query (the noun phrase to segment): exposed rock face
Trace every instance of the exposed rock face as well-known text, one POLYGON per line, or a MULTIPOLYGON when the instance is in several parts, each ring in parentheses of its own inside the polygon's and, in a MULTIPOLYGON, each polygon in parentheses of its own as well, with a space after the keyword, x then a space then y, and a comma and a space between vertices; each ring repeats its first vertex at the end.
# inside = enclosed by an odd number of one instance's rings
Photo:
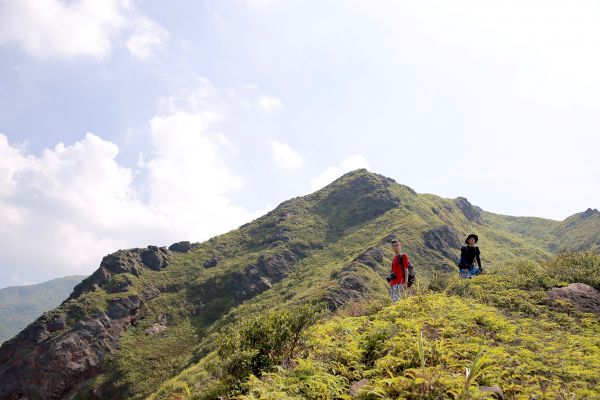
MULTIPOLYGON (((195 295, 190 300, 198 305, 198 314, 201 315, 211 302, 218 302, 228 298, 233 298, 235 304, 239 304, 246 300, 251 298, 272 287, 272 285, 286 277, 293 269, 297 262, 308 255, 305 248, 293 246, 289 248, 268 256, 260 256, 255 263, 247 265, 240 271, 234 271, 224 276, 220 275, 209 279, 194 288, 195 295)), ((230 307, 230 305, 222 307, 230 307)))
POLYGON ((467 219, 478 224, 482 224, 481 216, 481 212, 479 208, 472 205, 467 199, 462 197, 457 197, 454 201, 457 206, 463 213, 467 219))
POLYGON ((280 281, 290 273, 296 263, 300 260, 300 256, 292 251, 288 251, 274 254, 268 257, 260 256, 255 265, 249 265, 241 272, 234 272, 233 280, 239 283, 239 287, 234 292, 236 303, 240 303, 245 300, 254 296, 270 288, 272 284, 280 281))
POLYGON ((363 265, 376 272, 381 271, 384 258, 384 253, 379 247, 372 247, 357 257, 349 264, 338 271, 332 274, 332 278, 338 279, 338 286, 329 290, 324 299, 329 309, 334 310, 351 301, 363 299, 365 294, 369 289, 369 284, 360 273, 360 268, 364 269, 363 265))
POLYGON ((108 284, 113 274, 126 273, 130 273, 138 277, 142 269, 138 248, 132 250, 120 250, 104 257, 98 269, 91 275, 76 286, 69 298, 77 298, 86 292, 90 292, 99 290, 107 284, 108 284))
POLYGON ((457 232, 451 227, 444 225, 444 226, 432 229, 424 233, 424 245, 431 249, 439 252, 446 257, 454 259, 456 251, 462 246, 461 242, 459 241, 457 232))
POLYGON ((599 209, 594 209, 588 208, 588 209, 580 214, 582 219, 588 219, 594 216, 595 215, 599 215, 600 213, 598 210, 599 209))
POLYGON ((147 249, 143 249, 140 253, 143 264, 152 269, 156 270, 160 270, 165 268, 168 266, 170 253, 165 247, 149 246, 148 245, 147 249))
POLYGON ((126 277, 115 284, 111 280, 115 274, 130 273, 136 275, 143 273, 144 268, 141 253, 147 250, 160 253, 161 268, 165 264, 166 249, 122 250, 104 257, 98 270, 75 288, 69 299, 53 312, 44 314, 14 338, 4 343, 0 349, 0 400, 30 399, 59 399, 68 398, 80 385, 100 372, 106 356, 116 349, 120 335, 136 318, 145 302, 159 294, 156 288, 146 288, 141 295, 135 294, 108 300, 106 309, 90 315, 74 316, 70 315, 69 307, 80 297, 86 293, 103 289, 115 293, 131 284, 131 280, 126 277))
POLYGON ((172 251, 173 252, 185 253, 189 251, 191 251, 192 247, 191 243, 188 241, 182 241, 173 244, 169 246, 168 250, 172 251))
POLYGON ((551 289, 548 293, 549 298, 552 300, 569 300, 577 310, 584 312, 588 312, 600 314, 600 291, 589 285, 581 283, 572 283, 565 287, 551 289))
POLYGON ((384 253, 380 248, 376 247, 370 248, 355 259, 354 261, 364 264, 372 268, 372 269, 376 269, 383 261, 384 257, 384 253))
POLYGON ((125 275, 121 275, 118 280, 112 280, 108 286, 104 289, 109 293, 123 293, 128 291, 133 282, 129 277, 125 275))

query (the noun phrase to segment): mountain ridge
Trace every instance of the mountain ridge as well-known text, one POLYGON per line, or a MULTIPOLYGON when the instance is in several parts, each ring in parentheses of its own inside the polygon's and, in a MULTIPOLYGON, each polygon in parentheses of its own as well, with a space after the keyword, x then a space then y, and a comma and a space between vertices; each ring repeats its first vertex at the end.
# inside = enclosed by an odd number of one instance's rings
POLYGON ((149 246, 143 249, 120 250, 105 257, 97 270, 80 284, 61 306, 45 314, 0 349, 0 399, 33 398, 141 398, 153 392, 164 381, 178 374, 186 366, 210 354, 220 330, 232 323, 272 308, 324 301, 332 309, 366 298, 384 300, 386 296, 385 276, 391 255, 388 244, 391 237, 401 237, 423 280, 437 273, 454 271, 458 247, 467 233, 476 230, 481 238, 484 264, 492 269, 520 259, 544 261, 561 248, 560 242, 576 243, 583 238, 592 249, 600 236, 595 214, 569 222, 570 226, 489 213, 472 204, 465 198, 445 199, 429 194, 421 194, 386 177, 362 169, 347 173, 319 191, 282 202, 272 211, 234 230, 200 243, 181 242, 168 247, 149 246), (158 354, 156 349, 171 345, 169 354, 158 354))

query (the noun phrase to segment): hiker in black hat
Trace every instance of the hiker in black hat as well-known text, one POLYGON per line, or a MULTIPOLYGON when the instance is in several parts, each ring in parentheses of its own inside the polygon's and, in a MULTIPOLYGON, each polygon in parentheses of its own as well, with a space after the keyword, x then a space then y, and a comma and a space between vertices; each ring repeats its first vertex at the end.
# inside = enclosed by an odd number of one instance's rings
POLYGON ((461 255, 459 263, 459 269, 461 278, 471 278, 472 276, 476 276, 484 272, 481 264, 479 247, 475 246, 478 240, 478 236, 475 234, 469 234, 465 241, 466 246, 461 247, 461 255))

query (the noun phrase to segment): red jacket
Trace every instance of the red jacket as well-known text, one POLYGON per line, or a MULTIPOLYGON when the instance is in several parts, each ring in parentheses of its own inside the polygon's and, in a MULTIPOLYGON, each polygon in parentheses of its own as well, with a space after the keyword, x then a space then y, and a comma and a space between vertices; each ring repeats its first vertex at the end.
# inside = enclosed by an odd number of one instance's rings
POLYGON ((408 269, 409 262, 408 257, 404 252, 400 256, 402 257, 403 267, 400 261, 398 256, 395 256, 392 262, 391 272, 396 273, 396 278, 390 281, 390 285, 402 284, 405 283, 407 277, 404 276, 404 268, 408 269))

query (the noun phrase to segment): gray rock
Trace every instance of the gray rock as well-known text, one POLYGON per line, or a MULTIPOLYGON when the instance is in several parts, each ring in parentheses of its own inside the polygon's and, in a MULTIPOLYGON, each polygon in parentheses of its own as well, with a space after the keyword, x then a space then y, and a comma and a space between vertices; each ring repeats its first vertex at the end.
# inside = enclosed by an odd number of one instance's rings
POLYGON ((360 380, 355 382, 350 386, 349 393, 353 398, 357 397, 357 396, 359 392, 364 386, 368 384, 368 379, 362 379, 360 380))
POLYGON ((454 202, 456 205, 463 213, 467 219, 480 225, 482 224, 481 215, 481 209, 472 205, 465 197, 459 197, 454 200, 454 202))
POLYGON ((380 266, 383 261, 384 257, 384 253, 380 248, 376 247, 372 247, 367 250, 354 260, 370 267, 375 270, 379 266, 380 266))
POLYGON ((553 288, 548 292, 549 300, 566 300, 572 303, 575 308, 576 309, 582 312, 587 312, 600 314, 600 291, 589 285, 581 283, 572 283, 565 287, 553 288))
POLYGON ((458 238, 457 232, 452 228, 448 226, 442 226, 430 230, 424 233, 424 243, 427 247, 440 253, 446 257, 453 259, 455 258, 462 245, 458 238))
POLYGON ((50 332, 54 332, 62 330, 66 327, 66 320, 64 315, 62 314, 56 314, 48 321, 46 325, 46 329, 50 332))
POLYGON ((121 319, 127 316, 131 315, 141 306, 142 300, 140 296, 136 295, 130 295, 129 297, 123 298, 112 299, 108 301, 108 307, 107 314, 109 318, 114 319, 121 319))
POLYGON ((169 252, 163 247, 160 248, 156 246, 148 246, 147 249, 143 249, 140 254, 141 256, 142 263, 149 268, 157 271, 163 269, 167 267, 169 263, 169 252))
POLYGON ((142 298, 134 295, 130 297, 109 301, 109 313, 102 312, 85 317, 67 329, 62 315, 42 316, 23 331, 0 347, 0 400, 24 399, 60 399, 71 398, 74 391, 90 379, 100 373, 106 356, 116 349, 120 335, 134 320, 143 302, 142 298))
POLYGON ((203 265, 204 268, 213 268, 217 266, 218 264, 218 260, 214 255, 212 258, 204 262, 203 265))
POLYGON ((113 279, 108 286, 107 284, 106 291, 109 293, 120 293, 127 292, 133 284, 132 279, 125 275, 118 275, 118 279, 113 279))
POLYGON ((182 242, 173 243, 173 244, 169 246, 168 250, 175 252, 184 253, 191 251, 192 247, 191 243, 188 241, 180 241, 182 242))

